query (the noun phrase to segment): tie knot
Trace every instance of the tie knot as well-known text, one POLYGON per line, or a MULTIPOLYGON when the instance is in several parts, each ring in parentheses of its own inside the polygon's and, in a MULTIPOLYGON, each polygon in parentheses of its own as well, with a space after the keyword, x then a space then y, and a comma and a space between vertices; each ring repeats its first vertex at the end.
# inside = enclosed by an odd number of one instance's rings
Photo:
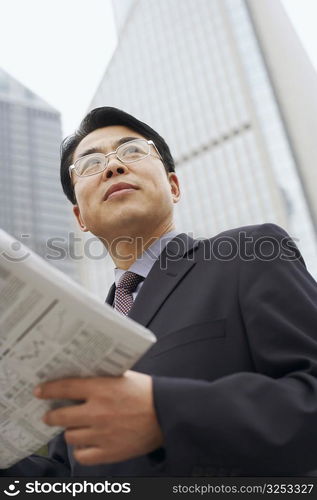
POLYGON ((126 271, 121 277, 118 283, 117 288, 126 290, 129 293, 133 293, 136 289, 138 285, 144 278, 141 276, 135 273, 130 271, 126 271))

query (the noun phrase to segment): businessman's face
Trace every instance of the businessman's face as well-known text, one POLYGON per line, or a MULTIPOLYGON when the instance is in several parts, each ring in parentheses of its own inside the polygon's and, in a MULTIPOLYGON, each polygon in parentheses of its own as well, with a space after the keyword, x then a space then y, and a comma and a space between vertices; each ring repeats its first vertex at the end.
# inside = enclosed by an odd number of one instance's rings
MULTIPOLYGON (((169 227, 173 219, 173 204, 177 202, 180 194, 177 176, 173 173, 167 174, 164 166, 155 148, 151 146, 151 155, 132 163, 121 162, 115 155, 108 156, 109 162, 107 167, 103 172, 85 177, 79 177, 73 172, 73 181, 77 204, 74 208, 74 212, 83 231, 90 231, 94 234, 105 239, 109 242, 114 238, 154 233, 158 227, 169 227), (114 188, 122 188, 115 192, 111 193, 114 188)), ((106 154, 115 151, 119 144, 132 138, 145 138, 136 132, 124 126, 109 126, 93 131, 80 142, 74 153, 73 162, 82 156, 93 151, 106 154)))

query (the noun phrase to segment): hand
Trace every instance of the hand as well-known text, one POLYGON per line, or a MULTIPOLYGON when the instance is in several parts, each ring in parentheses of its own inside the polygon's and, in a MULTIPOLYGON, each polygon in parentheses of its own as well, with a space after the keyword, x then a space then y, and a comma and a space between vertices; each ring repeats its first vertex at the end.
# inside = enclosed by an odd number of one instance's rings
POLYGON ((153 403, 152 380, 150 376, 132 371, 128 371, 119 377, 68 378, 42 384, 35 388, 34 395, 42 399, 63 399, 80 400, 81 404, 64 407, 47 412, 42 419, 49 426, 60 426, 65 428, 65 440, 74 447, 74 458, 83 465, 92 465, 122 461, 154 451, 163 444, 163 435, 158 423, 153 403))

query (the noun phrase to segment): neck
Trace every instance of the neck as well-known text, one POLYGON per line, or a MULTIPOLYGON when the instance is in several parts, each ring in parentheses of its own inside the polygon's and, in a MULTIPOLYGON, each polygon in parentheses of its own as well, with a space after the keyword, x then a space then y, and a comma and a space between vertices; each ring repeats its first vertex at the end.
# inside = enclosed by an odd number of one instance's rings
POLYGON ((165 234, 175 229, 175 225, 172 221, 171 223, 155 228, 155 230, 149 231, 138 232, 138 234, 131 234, 128 236, 122 237, 118 237, 107 243, 107 249, 114 263, 117 268, 127 270, 143 253, 151 245, 165 234))

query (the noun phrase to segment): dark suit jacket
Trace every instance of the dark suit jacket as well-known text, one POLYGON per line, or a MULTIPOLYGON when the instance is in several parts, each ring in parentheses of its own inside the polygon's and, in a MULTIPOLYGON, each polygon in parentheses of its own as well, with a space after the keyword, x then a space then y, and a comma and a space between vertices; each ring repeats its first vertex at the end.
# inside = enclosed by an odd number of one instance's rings
MULTIPOLYGON (((183 233, 169 243, 147 277, 130 312, 130 317, 151 329, 159 340, 135 365, 133 369, 153 375, 155 408, 165 437, 164 447, 148 455, 116 464, 85 467, 75 462, 61 434, 50 443, 50 458, 29 457, 1 474, 5 475, 40 476, 173 476, 208 475, 212 476, 247 475, 305 475, 317 467, 317 285, 308 272, 296 247, 282 229, 272 223, 230 230, 209 240, 195 241, 183 233), (251 237, 253 242, 242 242, 251 237)), ((108 295, 107 302, 113 303, 114 285, 108 295)))

